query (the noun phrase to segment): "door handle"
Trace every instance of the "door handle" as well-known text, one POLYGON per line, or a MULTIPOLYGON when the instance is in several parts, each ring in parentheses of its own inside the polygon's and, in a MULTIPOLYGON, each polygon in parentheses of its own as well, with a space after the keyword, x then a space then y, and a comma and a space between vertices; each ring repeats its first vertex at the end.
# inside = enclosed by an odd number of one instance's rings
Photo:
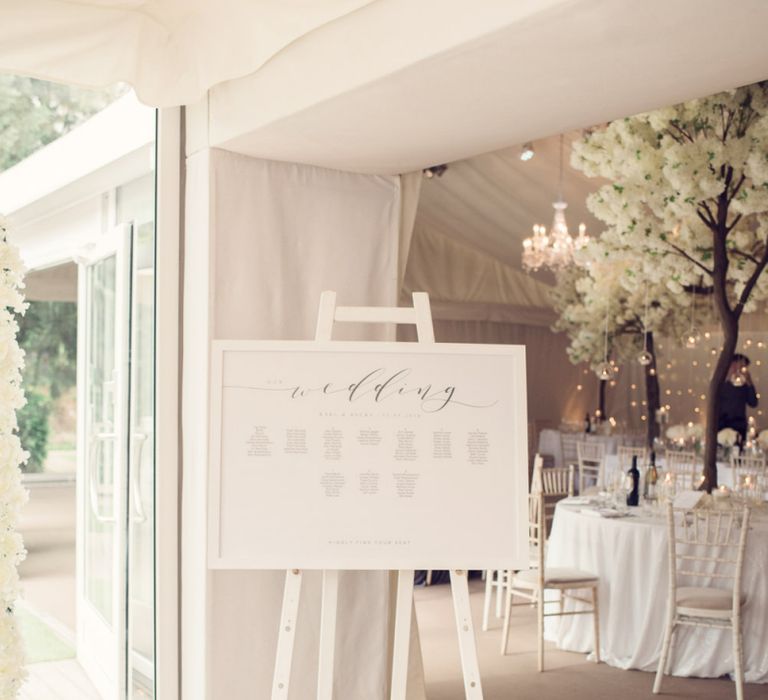
MULTIPOLYGON (((116 434, 112 432, 98 432, 92 438, 89 453, 88 461, 89 481, 89 494, 92 511, 97 521, 103 523, 115 523, 116 519, 114 515, 108 515, 101 512, 97 478, 96 477, 96 458, 100 445, 107 441, 116 439, 116 434)), ((114 463, 112 463, 113 476, 114 478, 114 463)))
POLYGON ((146 433, 137 431, 133 433, 133 441, 138 443, 138 447, 135 452, 132 451, 131 480, 131 501, 135 512, 130 515, 131 522, 144 523, 147 519, 141 495, 141 469, 143 449, 149 437, 146 433))

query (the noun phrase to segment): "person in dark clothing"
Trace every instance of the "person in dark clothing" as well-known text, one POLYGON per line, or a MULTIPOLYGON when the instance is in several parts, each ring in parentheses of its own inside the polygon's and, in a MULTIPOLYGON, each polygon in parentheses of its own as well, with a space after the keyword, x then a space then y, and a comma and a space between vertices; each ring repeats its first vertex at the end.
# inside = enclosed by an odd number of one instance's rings
POLYGON ((719 394, 720 407, 719 411, 718 430, 725 428, 732 428, 740 434, 740 445, 744 444, 746 438, 747 426, 746 406, 757 407, 758 403, 755 387, 748 369, 750 362, 749 358, 741 354, 734 354, 731 363, 726 381, 721 386, 719 394))

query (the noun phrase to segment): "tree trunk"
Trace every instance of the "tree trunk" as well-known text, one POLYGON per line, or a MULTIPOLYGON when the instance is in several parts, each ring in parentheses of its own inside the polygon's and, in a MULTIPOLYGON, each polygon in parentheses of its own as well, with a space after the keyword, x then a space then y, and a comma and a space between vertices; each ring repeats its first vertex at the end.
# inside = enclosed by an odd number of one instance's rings
POLYGON ((599 380, 599 413, 601 422, 607 420, 606 409, 606 394, 607 380, 599 380))
POLYGON ((707 419, 705 439, 704 464, 705 488, 709 494, 718 487, 717 474, 717 443, 718 423, 720 411, 719 392, 720 388, 727 378, 729 368, 738 340, 738 324, 735 319, 725 319, 721 318, 721 325, 724 335, 724 343, 710 382, 706 405, 707 413, 707 419))
POLYGON ((711 378, 707 399, 707 419, 705 437, 704 466, 704 487, 709 494, 718 487, 717 460, 717 438, 720 409, 719 392, 722 385, 726 380, 730 364, 738 342, 739 316, 731 307, 727 295, 727 275, 729 264, 726 242, 728 231, 727 225, 728 201, 725 194, 719 197, 716 227, 712 229, 713 235, 713 259, 712 276, 714 300, 724 338, 723 345, 711 378))
POLYGON ((647 336, 647 349, 651 354, 653 358, 652 362, 644 368, 645 372, 646 403, 647 411, 647 435, 646 440, 649 451, 653 449, 654 439, 659 436, 659 425, 656 419, 657 412, 660 408, 660 390, 656 362, 653 333, 648 331, 647 336))

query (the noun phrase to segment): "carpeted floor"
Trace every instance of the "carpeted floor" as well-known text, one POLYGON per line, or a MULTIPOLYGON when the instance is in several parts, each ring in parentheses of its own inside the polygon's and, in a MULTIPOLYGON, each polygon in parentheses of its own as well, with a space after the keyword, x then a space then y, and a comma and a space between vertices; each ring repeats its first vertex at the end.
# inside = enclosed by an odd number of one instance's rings
MULTIPOLYGON (((547 670, 541 674, 537 672, 535 611, 524 606, 515 609, 508 656, 501 656, 499 652, 501 621, 492 616, 491 630, 481 633, 479 626, 482 614, 483 585, 479 580, 470 583, 473 614, 477 630, 478 650, 485 700, 537 699, 584 700, 650 700, 654 674, 637 671, 625 671, 602 664, 587 662, 584 655, 559 651, 551 644, 547 644, 545 659, 547 670)), ((450 591, 447 584, 416 589, 416 607, 422 644, 428 700, 464 700, 463 686, 450 591)), ((730 680, 708 679, 685 679, 666 677, 661 697, 712 700, 735 700, 735 686, 730 680)), ((745 700, 768 700, 768 685, 746 684, 745 700)))
POLYGON ((52 620, 46 620, 44 616, 32 611, 22 604, 17 604, 15 613, 24 646, 27 664, 75 658, 75 649, 74 645, 61 630, 55 630, 55 626, 62 627, 52 620))

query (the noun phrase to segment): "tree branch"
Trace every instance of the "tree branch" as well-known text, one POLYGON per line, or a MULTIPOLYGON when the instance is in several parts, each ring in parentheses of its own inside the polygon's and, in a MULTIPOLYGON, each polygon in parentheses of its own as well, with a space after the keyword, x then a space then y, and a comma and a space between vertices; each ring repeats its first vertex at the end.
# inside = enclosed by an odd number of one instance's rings
POLYGON ((738 224, 742 217, 742 214, 738 214, 733 220, 731 224, 726 226, 726 235, 730 233, 737 224, 738 224))
POLYGON ((698 267, 704 272, 709 275, 713 275, 713 271, 708 268, 699 261, 694 258, 684 250, 667 240, 665 243, 675 250, 679 254, 690 262, 698 267))
POLYGON ((688 132, 681 128, 678 124, 674 122, 670 122, 671 126, 676 129, 682 139, 693 143, 694 139, 688 132))
POLYGON ((736 249, 733 249, 728 252, 733 255, 743 258, 752 262, 756 265, 760 265, 760 260, 753 255, 736 249))
POLYGON ((768 238, 765 242, 766 247, 753 272, 746 284, 733 311, 738 319, 743 311, 744 306, 748 300, 751 293, 759 278, 768 264, 768 238))
POLYGON ((698 204, 699 207, 703 208, 706 213, 708 218, 705 218, 701 212, 697 207, 697 214, 699 217, 708 227, 712 229, 716 227, 717 223, 708 203, 705 201, 703 201, 698 204))
POLYGON ((744 182, 746 177, 744 173, 742 173, 741 176, 731 192, 729 197, 729 201, 733 200, 736 196, 740 190, 744 182))
POLYGON ((696 285, 684 285, 683 288, 687 293, 703 296, 709 296, 714 293, 714 289, 712 286, 696 285))

